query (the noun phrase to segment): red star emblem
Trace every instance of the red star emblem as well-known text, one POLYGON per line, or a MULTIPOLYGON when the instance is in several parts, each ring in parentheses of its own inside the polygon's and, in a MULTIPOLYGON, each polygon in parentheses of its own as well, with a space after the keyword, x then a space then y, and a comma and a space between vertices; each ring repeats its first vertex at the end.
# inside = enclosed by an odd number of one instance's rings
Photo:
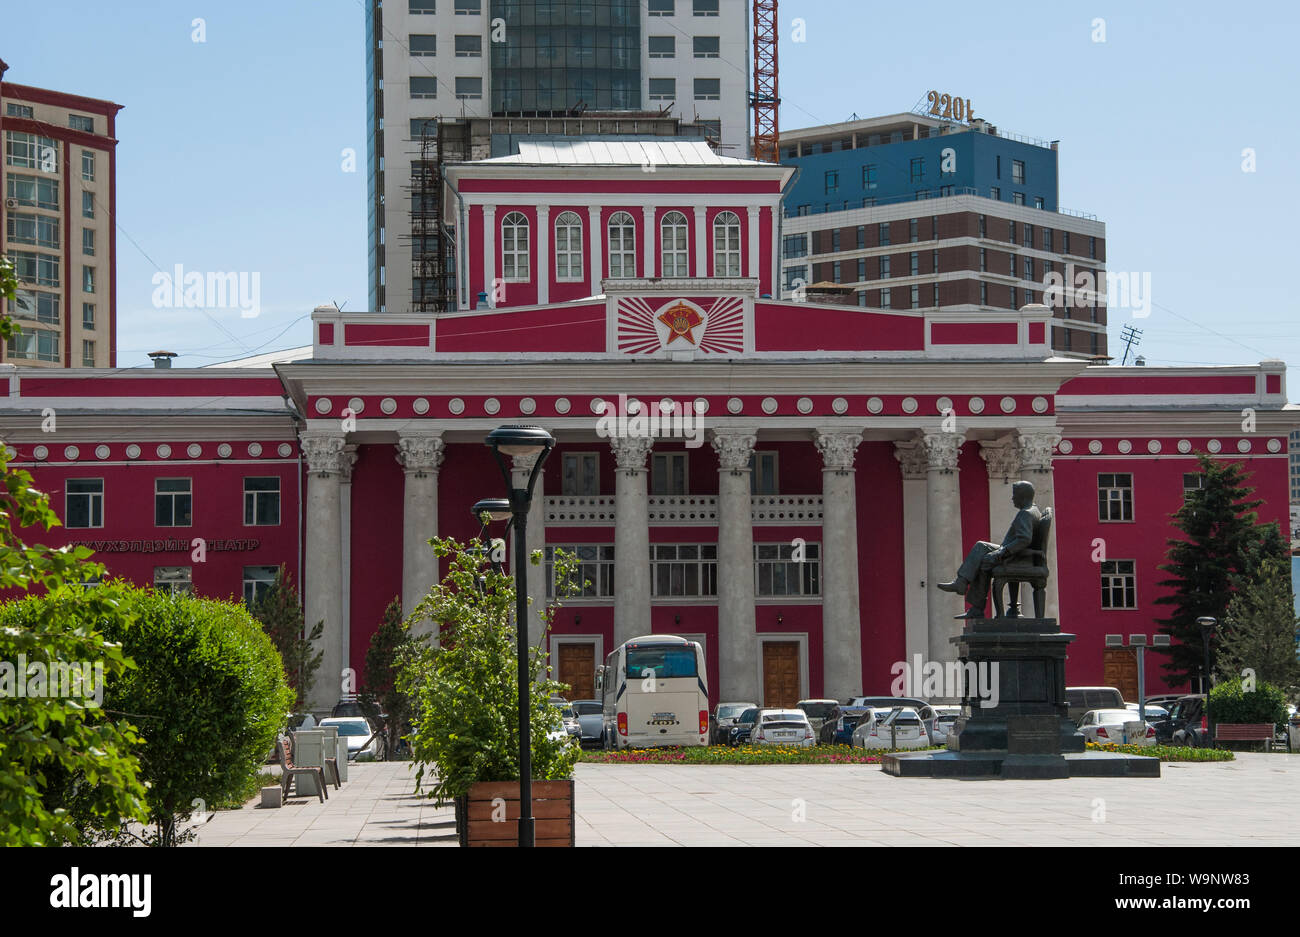
POLYGON ((679 301, 658 316, 658 320, 667 326, 671 333, 667 344, 679 337, 684 338, 693 345, 697 342, 691 330, 703 324, 704 320, 695 309, 683 302, 679 301))

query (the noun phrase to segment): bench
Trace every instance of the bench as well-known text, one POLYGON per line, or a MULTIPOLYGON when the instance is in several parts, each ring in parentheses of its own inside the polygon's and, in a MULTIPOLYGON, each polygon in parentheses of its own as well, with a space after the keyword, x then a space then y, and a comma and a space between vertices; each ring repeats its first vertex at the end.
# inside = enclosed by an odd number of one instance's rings
POLYGON ((1262 741, 1267 743, 1270 751, 1275 737, 1274 726, 1270 724, 1242 724, 1220 723, 1215 726, 1214 738, 1216 743, 1220 741, 1262 741))
POLYGON ((317 782, 317 793, 322 803, 328 798, 327 789, 324 777, 324 769, 320 767, 311 767, 295 766, 292 761, 291 745, 288 738, 281 738, 279 746, 279 761, 282 773, 281 782, 283 797, 287 800, 291 781, 299 775, 310 775, 315 777, 317 782))

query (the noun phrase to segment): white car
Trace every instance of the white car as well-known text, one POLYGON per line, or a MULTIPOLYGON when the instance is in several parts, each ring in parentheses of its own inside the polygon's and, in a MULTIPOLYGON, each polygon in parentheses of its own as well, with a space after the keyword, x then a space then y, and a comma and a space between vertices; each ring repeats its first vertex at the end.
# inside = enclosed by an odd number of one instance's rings
POLYGON ((933 745, 944 745, 956 722, 962 715, 962 707, 955 705, 928 705, 918 711, 933 745))
POLYGON ((816 736, 812 725, 806 713, 798 709, 764 709, 759 711, 750 739, 751 745, 790 745, 800 747, 813 747, 816 743, 816 736))
MULTIPOLYGON (((1088 711, 1079 722, 1079 730, 1088 742, 1124 744, 1126 740, 1126 724, 1141 724, 1135 712, 1128 709, 1104 709, 1088 711)), ((1136 737, 1128 737, 1128 743, 1145 747, 1156 744, 1155 728, 1149 724, 1145 724, 1145 731, 1137 733, 1136 737)))
POLYGON ((878 736, 879 726, 888 715, 898 707, 875 706, 866 708, 862 713, 853 731, 850 744, 854 747, 863 748, 871 748, 888 747, 888 736, 883 743, 878 736))
MULTIPOLYGON (((1157 721, 1169 719, 1169 711, 1163 706, 1148 702, 1145 706, 1145 714, 1148 719, 1157 721)), ((1135 703, 1126 703, 1126 709, 1136 714, 1139 710, 1139 704, 1135 703)))
POLYGON ((383 732, 376 732, 364 717, 354 716, 324 718, 320 721, 319 726, 337 726, 339 738, 345 739, 348 747, 348 759, 355 759, 362 753, 376 760, 383 758, 383 732))

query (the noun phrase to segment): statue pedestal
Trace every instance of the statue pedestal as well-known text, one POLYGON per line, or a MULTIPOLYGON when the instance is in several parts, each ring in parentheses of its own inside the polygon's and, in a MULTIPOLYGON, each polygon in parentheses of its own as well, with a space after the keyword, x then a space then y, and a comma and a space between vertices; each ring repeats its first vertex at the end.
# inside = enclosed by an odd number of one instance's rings
POLYGON ((953 638, 966 678, 964 713, 949 736, 946 752, 912 752, 885 755, 882 770, 895 776, 1031 779, 1059 779, 1074 776, 1160 776, 1160 761, 1155 758, 1085 751, 1085 740, 1068 716, 1064 669, 1067 648, 1076 636, 1061 633, 1055 619, 1004 618, 968 620, 966 631, 953 638))

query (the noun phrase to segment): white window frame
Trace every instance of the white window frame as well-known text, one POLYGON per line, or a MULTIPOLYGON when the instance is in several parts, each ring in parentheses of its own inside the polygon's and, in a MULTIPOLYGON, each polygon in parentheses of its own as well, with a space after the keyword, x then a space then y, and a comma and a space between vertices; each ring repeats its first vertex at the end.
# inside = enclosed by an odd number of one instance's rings
POLYGON ((268 527, 279 526, 283 518, 283 505, 282 501, 283 487, 283 481, 277 476, 256 475, 243 477, 244 508, 243 513, 244 522, 243 526, 250 527, 268 527), (258 524, 257 519, 259 513, 258 506, 260 499, 275 495, 276 513, 276 520, 272 523, 258 524), (249 490, 248 483, 253 478, 272 478, 278 483, 276 490, 249 490), (253 501, 252 520, 249 522, 249 499, 251 495, 253 501))
POLYGON ((571 497, 591 497, 598 496, 600 492, 600 453, 593 451, 576 451, 572 452, 562 452, 560 460, 562 494, 571 497), (594 491, 571 490, 571 488, 581 489, 583 477, 581 473, 582 461, 590 458, 594 466, 593 481, 594 491), (567 472, 568 463, 570 459, 578 460, 578 470, 575 474, 573 479, 577 484, 570 486, 570 478, 567 472))
POLYGON ((193 482, 191 477, 155 477, 154 527, 193 527, 193 482), (179 496, 189 499, 189 522, 182 524, 176 522, 177 510, 176 501, 179 496), (160 499, 170 500, 172 522, 167 524, 158 523, 158 507, 160 499), (162 491, 159 486, 161 482, 183 482, 187 485, 185 490, 162 491))
POLYGON ((556 217, 554 234, 555 254, 555 274, 557 282, 582 282, 584 278, 584 266, 582 219, 578 213, 571 211, 563 211, 556 217), (568 272, 561 272, 561 258, 568 272))
POLYGON ((607 252, 610 278, 634 278, 637 274, 636 240, 637 236, 635 220, 631 214, 625 211, 618 211, 611 215, 606 227, 607 239, 607 252))
POLYGON ((246 606, 250 607, 259 599, 257 584, 264 584, 267 590, 274 587, 275 578, 278 571, 278 567, 267 565, 254 565, 252 566, 244 566, 241 571, 243 600, 246 606), (249 572, 251 570, 272 570, 270 578, 251 578, 249 572), (253 586, 252 596, 248 593, 250 585, 253 586))
POLYGON ((717 594, 718 564, 718 543, 702 543, 670 544, 652 543, 650 547, 651 555, 650 585, 651 596, 658 598, 715 598, 717 594), (686 591, 686 570, 688 566, 694 566, 697 592, 686 591), (667 591, 659 591, 659 568, 668 566, 669 587, 667 591), (680 591, 674 591, 672 580, 672 567, 682 567, 680 591), (695 548, 696 557, 681 558, 679 551, 683 548, 695 548), (674 556, 660 556, 661 551, 673 550, 674 556), (713 556, 704 556, 710 552, 713 556))
POLYGON ((1099 497, 1099 523, 1133 523, 1136 515, 1133 476, 1132 472, 1108 472, 1098 473, 1097 486, 1099 497), (1116 484, 1103 486, 1101 480, 1103 476, 1122 476, 1128 476, 1129 482, 1127 486, 1116 484), (1107 517, 1101 517, 1100 497, 1104 491, 1106 495, 1107 517), (1128 517, 1124 517, 1124 492, 1128 492, 1128 517), (1116 517, 1112 516, 1117 510, 1120 516, 1116 517))
POLYGON ((755 450, 751 455, 750 461, 751 495, 758 496, 774 496, 779 494, 779 452, 775 450, 755 450), (765 492, 757 490, 759 480, 762 474, 760 470, 760 462, 770 461, 771 465, 770 471, 773 491, 765 492))
POLYGON ((685 452, 651 452, 651 467, 650 490, 652 495, 664 497, 684 496, 690 494, 689 453, 685 452), (681 467, 682 491, 656 491, 655 480, 660 476, 656 471, 656 465, 663 463, 665 476, 665 488, 672 488, 673 471, 672 466, 674 462, 681 462, 681 467))
POLYGON ((736 212, 724 211, 715 215, 713 222, 713 252, 715 277, 738 277, 742 275, 742 244, 740 220, 736 212), (730 246, 734 234, 734 249, 730 246))
POLYGON ((809 598, 822 596, 822 580, 820 542, 806 542, 803 546, 804 558, 801 562, 790 559, 796 547, 791 542, 754 542, 753 547, 754 571, 754 593, 756 598, 809 598), (769 582, 773 582, 773 577, 777 566, 784 567, 782 574, 787 587, 793 577, 798 591, 762 591, 765 566, 769 582), (761 556, 764 552, 770 555, 774 550, 777 556, 761 556))
POLYGON ((1138 606, 1136 580, 1136 561, 1131 559, 1110 559, 1100 563, 1100 570, 1102 594, 1100 607, 1104 610, 1136 610, 1138 606), (1130 585, 1132 592, 1132 604, 1109 604, 1117 588, 1123 593, 1126 600, 1130 585), (1128 564, 1129 571, 1120 570, 1120 564, 1128 564))
POLYGON ((685 213, 674 210, 666 213, 660 220, 660 246, 659 269, 660 277, 689 277, 690 247, 690 228, 685 213), (672 240, 678 240, 681 244, 673 244, 672 240))
POLYGON ((105 525, 105 486, 103 477, 97 478, 70 478, 66 481, 70 484, 65 489, 65 506, 64 521, 66 529, 102 529, 105 525), (74 498, 88 498, 88 518, 92 522, 85 525, 75 526, 71 523, 70 501, 74 498), (97 482, 99 486, 99 491, 72 492, 70 482, 97 482), (98 513, 98 523, 93 523, 96 513, 98 513))
POLYGON ((501 224, 501 270, 505 282, 526 283, 530 281, 530 267, 529 260, 530 240, 529 221, 526 215, 518 211, 510 211, 503 217, 501 224), (522 234, 522 247, 519 246, 522 234))
POLYGON ((614 569, 614 545, 610 543, 547 544, 543 553, 544 573, 548 598, 555 598, 554 550, 560 549, 578 556, 578 567, 577 576, 584 581, 590 581, 592 592, 566 596, 565 602, 582 599, 592 600, 613 598, 615 594, 614 569), (582 550, 595 551, 595 557, 584 559, 581 555, 582 550))
POLYGON ((164 591, 171 595, 182 594, 191 594, 193 590, 192 566, 161 566, 154 568, 152 587, 157 591, 164 591))

